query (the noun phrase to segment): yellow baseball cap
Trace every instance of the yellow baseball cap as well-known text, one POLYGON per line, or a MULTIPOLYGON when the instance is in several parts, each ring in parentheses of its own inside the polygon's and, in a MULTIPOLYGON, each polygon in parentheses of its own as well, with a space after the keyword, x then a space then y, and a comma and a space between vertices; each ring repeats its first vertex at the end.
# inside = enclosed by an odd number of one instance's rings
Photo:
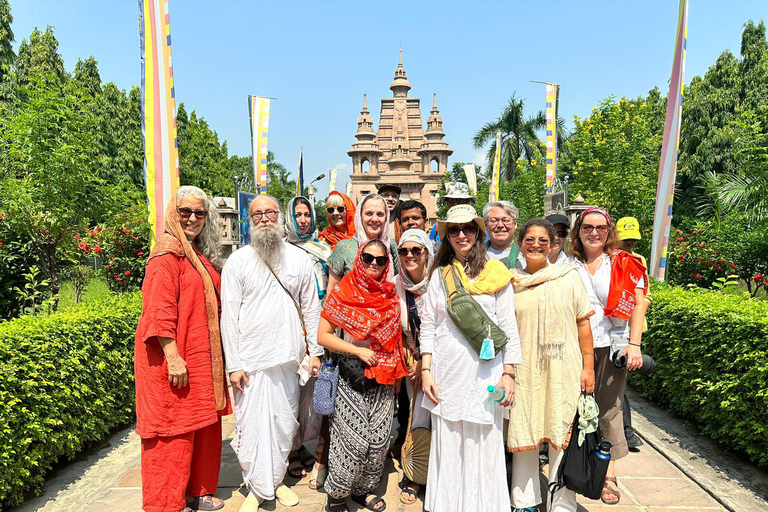
POLYGON ((620 240, 625 240, 629 239, 640 240, 641 236, 639 228, 639 223, 635 217, 624 217, 619 219, 616 225, 617 232, 620 240))

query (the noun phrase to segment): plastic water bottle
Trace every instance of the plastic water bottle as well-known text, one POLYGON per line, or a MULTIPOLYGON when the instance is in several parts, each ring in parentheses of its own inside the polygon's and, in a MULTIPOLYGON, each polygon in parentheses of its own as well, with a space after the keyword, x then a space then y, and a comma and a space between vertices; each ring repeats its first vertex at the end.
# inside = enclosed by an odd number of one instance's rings
POLYGON ((490 385, 486 387, 489 394, 490 399, 498 403, 500 403, 505 397, 505 393, 504 389, 500 388, 496 388, 495 386, 490 385))
POLYGON ((610 461, 611 457, 610 455, 611 443, 606 441, 600 442, 596 456, 601 459, 608 461, 610 461))

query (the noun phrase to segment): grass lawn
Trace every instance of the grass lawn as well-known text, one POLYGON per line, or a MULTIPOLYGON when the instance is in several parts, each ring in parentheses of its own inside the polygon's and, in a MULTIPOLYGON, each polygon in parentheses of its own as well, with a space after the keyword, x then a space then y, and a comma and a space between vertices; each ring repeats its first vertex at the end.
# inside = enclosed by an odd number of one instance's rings
MULTIPOLYGON (((92 278, 84 290, 81 298, 81 302, 86 302, 103 299, 111 294, 106 282, 97 278, 92 278)), ((63 281, 59 296, 59 310, 63 310, 75 305, 75 301, 74 290, 71 281, 63 281)))

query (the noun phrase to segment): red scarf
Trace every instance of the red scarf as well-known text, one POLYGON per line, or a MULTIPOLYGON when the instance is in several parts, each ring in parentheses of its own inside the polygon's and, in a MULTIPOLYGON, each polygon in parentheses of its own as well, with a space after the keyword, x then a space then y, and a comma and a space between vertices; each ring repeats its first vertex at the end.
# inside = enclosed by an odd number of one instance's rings
POLYGON ((370 242, 360 248, 354 261, 353 269, 331 290, 324 304, 321 315, 326 320, 342 329, 358 340, 367 340, 377 359, 375 366, 366 366, 365 377, 376 380, 379 384, 393 385, 397 379, 408 375, 400 348, 402 333, 400 323, 400 303, 396 293, 394 284, 386 280, 389 262, 379 278, 375 280, 364 271, 360 255, 370 242))
POLYGON ((618 318, 624 320, 629 320, 635 304, 635 290, 641 279, 644 283, 643 293, 647 294, 649 285, 646 274, 646 268, 639 258, 623 250, 614 250, 611 256, 611 276, 609 293, 606 306, 604 310, 606 316, 618 318))
POLYGON ((351 199, 345 194, 333 190, 328 196, 337 195, 341 196, 344 202, 346 218, 347 233, 345 233, 336 228, 330 222, 330 218, 328 227, 320 232, 319 236, 320 240, 326 242, 333 250, 338 242, 342 240, 352 238, 356 232, 354 222, 355 206, 351 199))

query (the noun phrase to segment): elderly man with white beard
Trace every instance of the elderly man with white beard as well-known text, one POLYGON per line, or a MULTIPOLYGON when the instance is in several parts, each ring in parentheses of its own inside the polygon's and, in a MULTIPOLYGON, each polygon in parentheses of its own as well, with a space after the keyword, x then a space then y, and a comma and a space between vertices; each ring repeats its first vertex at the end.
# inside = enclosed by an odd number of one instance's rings
POLYGON ((235 436, 231 443, 242 467, 244 482, 249 492, 240 512, 255 512, 263 500, 278 499, 285 507, 298 504, 298 496, 282 483, 288 467, 288 459, 297 430, 300 389, 297 371, 306 351, 310 356, 310 372, 317 375, 323 350, 317 343, 317 335, 320 307, 311 259, 305 251, 283 240, 283 222, 278 203, 272 196, 258 195, 249 206, 251 244, 231 254, 222 271, 221 302, 221 332, 228 374, 234 391, 236 426, 235 436))

